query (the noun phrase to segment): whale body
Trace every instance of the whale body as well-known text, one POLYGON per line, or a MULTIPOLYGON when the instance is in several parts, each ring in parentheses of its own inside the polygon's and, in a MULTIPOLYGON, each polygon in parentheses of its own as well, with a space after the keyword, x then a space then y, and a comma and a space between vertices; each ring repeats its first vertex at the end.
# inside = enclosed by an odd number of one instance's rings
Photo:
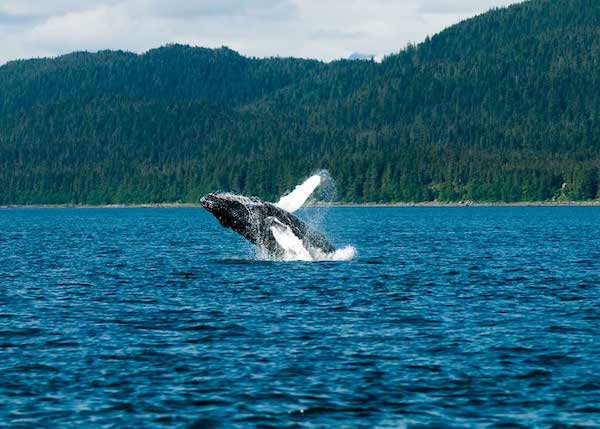
POLYGON ((275 257, 280 257, 287 252, 293 252, 297 258, 307 260, 314 255, 334 253, 336 249, 323 234, 313 229, 297 217, 282 207, 297 210, 312 192, 306 185, 307 181, 288 196, 284 197, 276 204, 262 201, 256 198, 224 193, 212 193, 203 197, 200 202, 203 208, 210 212, 223 226, 231 229, 275 257), (298 195, 303 194, 298 198, 294 198, 294 192, 298 195), (303 200, 298 205, 298 199, 303 200))

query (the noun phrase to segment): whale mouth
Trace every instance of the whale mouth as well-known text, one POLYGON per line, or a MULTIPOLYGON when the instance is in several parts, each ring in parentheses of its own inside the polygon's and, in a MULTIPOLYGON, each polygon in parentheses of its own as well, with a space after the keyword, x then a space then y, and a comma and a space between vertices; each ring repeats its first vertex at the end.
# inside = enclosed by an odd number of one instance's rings
POLYGON ((213 194, 209 194, 201 198, 200 203, 201 206, 209 211, 213 211, 217 204, 217 197, 213 194))

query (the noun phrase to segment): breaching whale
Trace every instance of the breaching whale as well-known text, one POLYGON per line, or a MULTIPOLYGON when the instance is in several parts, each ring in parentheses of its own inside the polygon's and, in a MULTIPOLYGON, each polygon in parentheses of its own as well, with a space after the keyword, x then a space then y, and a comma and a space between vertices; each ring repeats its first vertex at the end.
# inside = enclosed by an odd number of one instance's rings
POLYGON ((200 202, 203 208, 210 212, 223 226, 233 230, 268 253, 272 257, 280 258, 285 254, 295 259, 308 260, 335 252, 335 248, 324 235, 310 227, 292 213, 299 209, 319 185, 321 181, 321 177, 317 175, 310 178, 302 184, 296 187, 294 191, 283 197, 276 203, 264 202, 257 198, 225 193, 212 193, 203 197, 200 202))

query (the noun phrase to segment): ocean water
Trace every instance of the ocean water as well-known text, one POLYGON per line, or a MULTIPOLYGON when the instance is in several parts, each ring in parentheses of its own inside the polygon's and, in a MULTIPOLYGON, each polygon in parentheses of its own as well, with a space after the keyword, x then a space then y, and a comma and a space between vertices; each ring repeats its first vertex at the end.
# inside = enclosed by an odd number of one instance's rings
POLYGON ((320 226, 338 246, 355 245, 358 256, 346 262, 275 262, 255 260, 253 251, 238 235, 223 228, 202 209, 48 209, 0 210, 0 427, 308 427, 600 427, 600 208, 419 208, 410 209, 338 208, 326 211, 307 210, 305 216, 325 219, 320 226))

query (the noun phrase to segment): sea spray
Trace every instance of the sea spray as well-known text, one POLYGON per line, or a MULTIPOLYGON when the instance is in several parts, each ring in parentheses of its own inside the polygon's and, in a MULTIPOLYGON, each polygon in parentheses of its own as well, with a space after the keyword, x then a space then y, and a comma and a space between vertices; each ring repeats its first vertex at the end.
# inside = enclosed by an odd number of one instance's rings
POLYGON ((305 203, 298 215, 316 230, 323 230, 328 210, 337 199, 338 195, 336 182, 327 170, 319 170, 313 174, 321 176, 321 182, 319 186, 305 203))
POLYGON ((354 246, 346 246, 346 247, 338 249, 334 252, 329 254, 321 252, 316 252, 316 254, 312 257, 312 261, 320 262, 325 261, 349 261, 355 258, 357 254, 357 252, 354 246))

